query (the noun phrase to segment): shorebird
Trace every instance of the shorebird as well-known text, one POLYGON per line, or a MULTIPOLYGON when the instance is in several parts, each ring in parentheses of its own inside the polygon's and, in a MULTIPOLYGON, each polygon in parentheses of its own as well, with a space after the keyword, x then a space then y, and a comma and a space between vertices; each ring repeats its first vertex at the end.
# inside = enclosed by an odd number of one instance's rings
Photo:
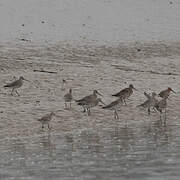
POLYGON ((97 95, 103 96, 96 90, 95 91, 94 89, 93 94, 86 96, 81 99, 77 100, 74 100, 78 103, 81 103, 83 105, 81 105, 84 109, 83 113, 84 112, 86 112, 86 110, 87 110, 83 104, 84 104, 87 102, 89 102, 93 101, 97 99, 97 95))
POLYGON ((39 119, 37 120, 40 121, 42 124, 42 129, 44 129, 44 125, 47 124, 48 125, 48 129, 50 129, 50 127, 49 123, 52 119, 54 115, 55 117, 55 113, 53 112, 49 113, 51 114, 46 114, 46 115, 39 119))
POLYGON ((78 102, 78 105, 82 106, 87 110, 87 114, 90 115, 91 113, 90 108, 97 106, 100 101, 104 106, 106 104, 100 99, 102 98, 95 98, 97 99, 93 98, 91 99, 87 100, 89 101, 84 101, 78 102))
POLYGON ((168 98, 170 94, 170 92, 176 93, 172 88, 168 87, 167 89, 160 92, 159 95, 161 98, 168 98))
POLYGON ((6 85, 3 87, 7 87, 12 89, 11 94, 12 95, 13 95, 14 90, 19 97, 20 95, 17 90, 19 88, 23 85, 23 81, 26 80, 24 81, 29 81, 29 82, 31 81, 27 80, 22 76, 19 76, 21 77, 17 80, 13 81, 13 82, 6 85))
POLYGON ((164 109, 165 118, 166 120, 166 115, 167 101, 167 97, 166 97, 164 98, 158 102, 156 103, 154 107, 160 112, 160 118, 161 120, 161 116, 162 114, 164 109))
POLYGON ((71 109, 71 102, 73 99, 72 93, 72 89, 69 89, 69 93, 65 94, 64 96, 65 104, 65 108, 69 107, 67 105, 67 103, 68 101, 71 109))
POLYGON ((150 100, 151 96, 156 95, 156 93, 154 92, 152 92, 152 95, 148 94, 149 93, 144 92, 144 94, 148 100, 149 98, 150 100))
POLYGON ((107 109, 115 111, 114 112, 114 117, 115 119, 119 119, 119 117, 117 111, 120 106, 123 102, 124 101, 120 98, 112 102, 108 105, 104 106, 103 109, 107 109))
POLYGON ((152 95, 150 95, 145 92, 144 93, 144 94, 147 98, 147 100, 143 103, 137 106, 140 107, 148 108, 148 113, 150 116, 150 112, 151 106, 154 110, 155 109, 155 105, 159 102, 158 101, 155 97, 158 95, 154 92, 152 92, 152 95))
POLYGON ((62 83, 61 90, 64 91, 65 90, 65 86, 67 83, 68 82, 64 79, 63 78, 62 83))
POLYGON ((117 93, 112 95, 113 96, 114 96, 118 97, 124 101, 125 105, 126 105, 126 103, 125 99, 129 98, 132 94, 133 93, 133 89, 136 90, 132 84, 130 84, 129 87, 124 89, 117 93))

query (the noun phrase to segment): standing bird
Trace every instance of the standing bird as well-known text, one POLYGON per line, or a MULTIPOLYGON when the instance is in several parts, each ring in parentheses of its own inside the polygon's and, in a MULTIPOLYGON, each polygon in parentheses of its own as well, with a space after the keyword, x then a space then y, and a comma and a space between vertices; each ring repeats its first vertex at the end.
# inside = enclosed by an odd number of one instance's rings
POLYGON ((120 98, 112 102, 108 105, 103 107, 103 109, 107 109, 115 111, 114 112, 114 117, 115 119, 119 119, 119 117, 117 111, 120 106, 123 102, 124 101, 120 98))
POLYGON ((112 95, 113 96, 121 98, 124 102, 126 106, 126 99, 130 97, 132 95, 133 91, 133 89, 136 90, 132 84, 130 84, 129 87, 124 89, 117 93, 112 95))
POLYGON ((159 95, 161 98, 168 98, 170 94, 170 92, 176 93, 172 88, 168 87, 167 89, 160 92, 159 95))
POLYGON ((85 113, 87 109, 86 108, 83 104, 87 104, 85 103, 93 101, 97 99, 97 95, 103 96, 96 90, 95 91, 94 89, 93 94, 86 96, 81 99, 77 100, 74 100, 78 103, 81 103, 78 105, 82 104, 81 105, 84 109, 83 113, 84 111, 85 113))
MULTIPOLYGON (((151 95, 145 92, 144 91, 144 94, 148 100, 149 99, 151 98, 151 95)), ((155 95, 157 94, 154 92, 152 92, 152 96, 155 95)))
POLYGON ((97 106, 100 101, 104 106, 106 104, 100 99, 102 98, 97 98, 95 99, 91 99, 88 101, 83 101, 78 103, 78 105, 80 105, 84 107, 87 111, 87 114, 90 115, 91 113, 90 108, 97 106))
POLYGON ((158 101, 155 97, 158 95, 154 92, 152 92, 152 95, 150 95, 145 92, 144 93, 144 94, 147 98, 147 100, 143 103, 137 106, 140 107, 148 108, 148 113, 150 116, 150 111, 151 107, 154 108, 155 106, 158 102, 158 101))
POLYGON ((13 81, 13 82, 6 85, 3 87, 7 87, 12 89, 11 94, 12 95, 13 95, 14 90, 19 97, 20 95, 17 90, 19 88, 23 85, 23 81, 26 80, 24 81, 29 81, 29 82, 31 81, 27 80, 22 76, 19 76, 21 77, 17 80, 13 81))
POLYGON ((156 103, 154 107, 160 112, 160 118, 161 120, 161 116, 162 114, 164 109, 165 119, 166 121, 166 114, 167 102, 167 98, 168 97, 164 98, 158 102, 156 103))
POLYGON ((69 103, 70 106, 69 106, 71 110, 71 101, 73 100, 72 91, 72 89, 69 89, 69 93, 68 93, 64 95, 65 107, 66 109, 68 107, 67 104, 68 101, 69 103))
POLYGON ((42 124, 42 129, 44 129, 44 125, 47 124, 48 125, 48 129, 50 129, 50 127, 49 123, 52 119, 54 115, 55 117, 55 113, 53 112, 49 113, 51 114, 46 114, 46 115, 39 119, 37 120, 40 121, 42 124))
POLYGON ((65 86, 67 83, 68 82, 64 79, 63 78, 62 83, 61 90, 64 91, 65 90, 65 86))

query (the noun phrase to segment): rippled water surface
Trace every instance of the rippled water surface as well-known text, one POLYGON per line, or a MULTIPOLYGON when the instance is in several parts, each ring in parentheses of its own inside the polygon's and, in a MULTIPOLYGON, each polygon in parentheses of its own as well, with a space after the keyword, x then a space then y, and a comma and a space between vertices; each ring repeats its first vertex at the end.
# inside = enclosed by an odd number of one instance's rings
POLYGON ((57 45, 46 47, 37 47, 29 45, 2 45, 0 49, 0 76, 1 88, 5 84, 22 75, 32 83, 24 83, 23 87, 19 89, 20 97, 10 95, 10 90, 2 88, 0 90, 0 132, 0 179, 7 180, 12 179, 25 180, 58 179, 69 180, 73 179, 104 180, 129 179, 146 180, 178 180, 180 175, 180 139, 179 109, 180 103, 179 99, 180 77, 179 44, 169 44, 158 43, 154 44, 136 44, 125 46, 107 47, 103 46, 99 47, 89 47, 87 46, 75 47, 65 44, 57 45), (104 110, 99 106, 93 108, 91 117, 82 113, 82 109, 73 102, 71 111, 64 108, 63 96, 67 92, 69 88, 73 88, 73 97, 77 99, 92 92, 92 90, 96 89, 103 94, 102 99, 106 104, 116 99, 110 96, 111 94, 118 91, 123 88, 127 87, 131 82, 138 90, 131 96, 127 102, 127 106, 122 106, 119 111, 120 120, 114 120, 113 116, 113 112, 104 110), (172 94, 168 100, 167 120, 160 121, 159 114, 153 112, 149 117, 147 111, 136 107, 145 100, 143 92, 150 92, 154 91, 159 92, 169 86, 176 90, 176 94, 172 94), (51 123, 51 130, 41 130, 41 126, 37 120, 45 114, 55 110, 56 116, 51 123), (52 74, 33 71, 42 69, 57 72, 52 74), (64 91, 62 88, 62 79, 66 79, 67 83, 64 91))

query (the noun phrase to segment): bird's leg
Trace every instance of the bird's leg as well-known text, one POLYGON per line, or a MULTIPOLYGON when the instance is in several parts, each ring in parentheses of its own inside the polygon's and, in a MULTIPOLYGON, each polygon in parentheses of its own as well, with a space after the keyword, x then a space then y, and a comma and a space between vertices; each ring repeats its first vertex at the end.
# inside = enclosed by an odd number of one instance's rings
POLYGON ((148 108, 148 115, 150 115, 150 108, 148 108))
POLYGON ((160 111, 160 122, 162 122, 161 116, 162 114, 160 111))
POLYGON ((119 118, 119 116, 116 110, 116 115, 118 120, 119 118))
POLYGON ((166 120, 166 107, 165 109, 165 122, 166 120))
POLYGON ((125 98, 123 98, 125 105, 127 105, 125 98))
POLYGON ((20 96, 20 95, 16 89, 15 91, 18 96, 20 96))
POLYGON ((116 119, 116 110, 114 110, 114 119, 116 119))
POLYGON ((11 92, 12 97, 13 96, 14 88, 13 88, 11 92))
POLYGON ((44 129, 44 124, 42 122, 42 129, 44 129))
POLYGON ((154 112, 157 112, 157 110, 154 106, 153 108, 154 112))
POLYGON ((164 125, 165 127, 166 125, 166 116, 165 114, 164 125))
POLYGON ((71 100, 70 102, 70 110, 71 108, 71 100))
POLYGON ((67 108, 67 103, 65 101, 65 108, 67 108))
POLYGON ((89 115, 91 115, 91 112, 89 107, 89 115))
POLYGON ((83 111, 81 112, 85 113, 87 109, 83 106, 83 111))
POLYGON ((116 108, 114 114, 115 112, 115 119, 119 119, 119 118, 116 108))
POLYGON ((90 108, 87 108, 88 114, 89 117, 91 115, 90 108))
POLYGON ((50 131, 50 126, 48 122, 48 128, 50 131))

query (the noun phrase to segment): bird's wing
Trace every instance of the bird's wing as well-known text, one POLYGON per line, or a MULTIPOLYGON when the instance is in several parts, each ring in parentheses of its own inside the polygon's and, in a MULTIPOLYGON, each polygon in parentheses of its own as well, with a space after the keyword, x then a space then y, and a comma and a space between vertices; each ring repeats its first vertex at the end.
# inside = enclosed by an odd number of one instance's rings
POLYGON ((84 98, 77 100, 76 101, 76 102, 80 102, 89 101, 92 97, 92 95, 88 95, 90 96, 85 96, 84 98))
POLYGON ((128 88, 126 88, 117 93, 112 95, 113 96, 122 96, 127 92, 128 88))
POLYGON ((106 106, 103 107, 103 109, 106 109, 111 108, 117 105, 118 103, 119 105, 119 99, 117 100, 112 102, 106 106))
POLYGON ((18 82, 18 80, 15 81, 4 86, 5 87, 10 87, 15 86, 18 82))
POLYGON ((49 120, 49 116, 51 115, 48 114, 44 116, 40 119, 44 121, 45 121, 49 120))

